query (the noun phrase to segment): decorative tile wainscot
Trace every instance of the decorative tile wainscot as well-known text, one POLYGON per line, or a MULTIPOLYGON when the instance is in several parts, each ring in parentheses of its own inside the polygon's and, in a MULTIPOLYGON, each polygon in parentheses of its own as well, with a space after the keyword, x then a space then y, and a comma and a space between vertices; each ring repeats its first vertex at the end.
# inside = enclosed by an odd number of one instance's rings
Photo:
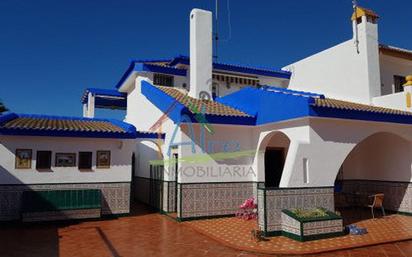
POLYGON ((322 217, 306 218, 302 218, 297 216, 292 212, 288 210, 282 210, 281 218, 282 220, 282 235, 298 241, 306 241, 332 237, 340 236, 344 234, 342 217, 339 216, 333 212, 327 211, 328 216, 322 217))

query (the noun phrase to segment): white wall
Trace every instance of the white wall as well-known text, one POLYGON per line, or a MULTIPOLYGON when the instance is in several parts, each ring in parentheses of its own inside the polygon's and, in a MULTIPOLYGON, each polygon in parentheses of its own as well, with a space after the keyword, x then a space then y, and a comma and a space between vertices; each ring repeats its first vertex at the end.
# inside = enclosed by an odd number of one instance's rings
POLYGON ((369 104, 372 98, 380 95, 379 58, 377 31, 377 25, 366 22, 365 17, 362 17, 363 22, 358 25, 359 39, 359 53, 358 53, 353 39, 347 41, 328 49, 287 66, 283 68, 292 72, 291 80, 289 84, 289 88, 299 90, 325 94, 327 97, 369 104))
POLYGON ((373 105, 378 106, 389 108, 391 108, 401 110, 408 111, 408 109, 406 105, 406 96, 405 92, 398 92, 400 93, 396 93, 382 96, 373 98, 373 105))
POLYGON ((127 110, 126 115, 125 122, 129 123, 135 126, 138 131, 148 131, 153 124, 163 115, 163 112, 161 111, 148 100, 141 92, 141 81, 147 81, 151 83, 150 77, 144 77, 140 75, 136 77, 136 78, 133 84, 128 87, 127 94, 127 110))
POLYGON ((200 182, 227 182, 250 181, 256 181, 257 172, 253 166, 253 161, 255 150, 254 140, 252 127, 244 126, 236 126, 211 124, 215 133, 211 134, 205 131, 205 139, 203 144, 200 136, 202 130, 199 124, 192 124, 194 133, 192 136, 189 127, 190 125, 184 124, 181 128, 181 142, 190 142, 193 137, 195 153, 192 152, 192 145, 184 145, 179 147, 179 157, 192 158, 193 162, 187 161, 179 162, 179 182, 183 183, 200 182), (230 156, 234 152, 241 152, 244 151, 250 151, 250 154, 246 153, 245 156, 236 157, 230 156), (218 159, 210 155, 217 154, 223 154, 229 154, 228 159, 218 159))
POLYGON ((139 139, 136 148, 136 160, 135 164, 136 166, 134 175, 140 177, 150 178, 150 161, 162 159, 162 154, 159 155, 159 141, 164 141, 157 139, 139 139))
POLYGON ((397 181, 411 181, 412 146, 410 142, 394 134, 386 133, 377 133, 367 138, 355 147, 343 164, 343 179, 359 179, 374 180, 397 181))
POLYGON ((403 76, 412 75, 412 61, 391 56, 385 55, 381 53, 379 58, 380 62, 381 77, 382 89, 382 95, 385 95, 395 93, 394 82, 394 75, 403 76))
POLYGON ((26 184, 61 183, 74 183, 127 182, 131 181, 131 159, 135 146, 135 140, 83 138, 45 137, 17 136, 0 136, 0 184, 26 184), (76 167, 55 167, 55 153, 76 153, 76 165, 78 165, 78 151, 89 151, 93 152, 92 162, 93 166, 91 171, 81 171, 76 167), (15 169, 15 149, 32 149, 32 169, 15 169), (40 171, 36 170, 36 150, 52 151, 52 166, 51 171, 40 171), (111 167, 108 169, 96 169, 96 150, 111 150, 111 167))

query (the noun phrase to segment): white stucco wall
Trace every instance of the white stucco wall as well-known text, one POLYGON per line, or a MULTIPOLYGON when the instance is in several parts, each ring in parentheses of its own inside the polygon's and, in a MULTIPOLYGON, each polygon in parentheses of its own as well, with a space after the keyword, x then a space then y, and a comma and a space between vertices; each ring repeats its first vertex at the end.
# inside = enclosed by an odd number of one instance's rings
POLYGON ((289 84, 289 88, 299 90, 325 94, 327 96, 333 98, 369 104, 372 98, 380 95, 379 56, 378 44, 377 25, 367 22, 363 16, 363 22, 358 25, 359 43, 359 52, 358 54, 353 38, 347 41, 282 68, 292 72, 292 76, 289 84))
POLYGON ((252 127, 246 126, 236 126, 211 124, 215 133, 209 134, 206 130, 204 133, 204 143, 202 143, 201 136, 201 129, 199 124, 194 124, 188 125, 186 124, 181 127, 182 131, 181 136, 181 142, 190 142, 194 137, 194 153, 192 150, 192 145, 183 145, 179 147, 179 157, 192 158, 193 161, 184 161, 179 163, 179 182, 183 183, 200 182, 228 182, 251 181, 256 181, 256 177, 257 173, 253 166, 253 160, 255 149, 253 133, 252 127), (244 151, 251 151, 250 155, 246 152, 245 156, 237 157, 231 156, 235 152, 241 152, 244 151), (227 155, 228 159, 218 159, 213 157, 213 154, 223 154, 227 155), (194 135, 192 135, 188 126, 193 126, 194 135))
POLYGON ((107 139, 85 138, 43 137, 19 136, 0 136, 0 184, 27 184, 70 183, 127 182, 131 181, 131 158, 136 144, 134 140, 107 139), (76 165, 78 165, 78 151, 88 151, 93 152, 92 162, 93 164, 92 170, 88 171, 81 171, 76 167, 55 167, 55 153, 76 153, 76 165), (32 169, 15 169, 15 149, 32 149, 32 169), (52 151, 52 166, 50 171, 40 171, 36 170, 36 150, 52 151), (111 167, 107 169, 96 169, 96 150, 109 150, 111 153, 111 167))
MULTIPOLYGON (((375 133, 388 132, 402 137, 410 142, 412 139, 409 126, 391 123, 355 121, 334 119, 311 119, 310 126, 311 126, 310 143, 304 150, 307 154, 309 159, 310 186, 333 186, 337 174, 341 165, 357 144, 375 133)), ((304 186, 301 170, 297 169, 289 181, 285 182, 288 186, 304 186)), ((391 177, 393 181, 404 181, 402 176, 389 169, 385 171, 387 175, 391 177)), ((366 173, 363 177, 373 180, 383 176, 375 175, 373 173, 366 173)), ((394 164, 399 161, 396 158, 386 159, 389 163, 385 166, 397 164, 394 164)), ((402 158, 410 158, 405 151, 402 158)), ((376 159, 367 158, 366 162, 372 162, 376 159)), ((383 143, 381 141, 380 146, 385 151, 383 143)))
POLYGON ((378 97, 374 97, 372 101, 374 106, 379 106, 389 108, 397 109, 407 111, 408 109, 406 105, 406 96, 405 92, 400 92, 398 93, 397 93, 385 95, 378 97))
POLYGON ((372 135, 357 145, 345 160, 343 164, 343 179, 357 179, 393 181, 403 181, 407 182, 411 181, 412 169, 411 171, 412 157, 412 143, 394 134, 384 132, 372 135))
POLYGON ((403 76, 412 75, 412 61, 405 59, 394 57, 387 55, 381 53, 379 57, 380 63, 381 78, 382 88, 382 95, 385 95, 395 93, 394 80, 394 75, 403 76))

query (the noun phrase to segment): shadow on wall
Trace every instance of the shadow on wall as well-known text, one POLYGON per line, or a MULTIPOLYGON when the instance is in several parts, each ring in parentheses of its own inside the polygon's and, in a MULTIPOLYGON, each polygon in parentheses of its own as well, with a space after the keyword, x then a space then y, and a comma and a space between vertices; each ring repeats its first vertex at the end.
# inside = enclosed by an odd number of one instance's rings
POLYGON ((138 145, 137 153, 135 160, 135 170, 132 185, 132 193, 133 199, 146 204, 150 204, 150 176, 151 178, 150 169, 150 161, 157 160, 162 160, 162 154, 159 150, 156 140, 142 140, 138 145))
POLYGON ((362 195, 372 195, 378 193, 384 193, 385 197, 384 204, 386 209, 396 211, 412 212, 411 206, 412 200, 410 188, 412 156, 412 146, 410 142, 399 136, 391 133, 381 132, 372 135, 368 137, 355 146, 343 163, 337 178, 337 182, 343 193, 359 193, 362 195))

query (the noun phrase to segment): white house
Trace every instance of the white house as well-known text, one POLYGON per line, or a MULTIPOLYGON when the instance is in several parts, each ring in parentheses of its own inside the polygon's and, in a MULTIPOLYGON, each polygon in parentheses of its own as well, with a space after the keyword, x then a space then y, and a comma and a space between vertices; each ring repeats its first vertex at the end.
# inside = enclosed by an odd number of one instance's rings
POLYGON ((50 116, 46 115, 25 115, 10 113, 0 116, 0 220, 9 220, 20 219, 33 221, 74 218, 88 218, 129 213, 133 155, 136 145, 143 138, 150 138, 158 135, 138 132, 132 125, 117 120, 50 116))
MULTIPOLYGON (((335 211, 335 191, 369 193, 384 192, 386 209, 412 214, 411 167, 412 157, 412 122, 411 101, 412 77, 404 77, 412 72, 412 51, 381 44, 378 40, 378 16, 373 11, 357 7, 352 16, 353 38, 338 45, 285 67, 281 70, 264 69, 216 62, 212 61, 212 13, 194 8, 190 15, 190 57, 180 56, 169 59, 132 61, 114 90, 87 89, 82 99, 84 116, 94 120, 94 108, 120 108, 126 110, 125 123, 133 125, 139 131, 147 131, 122 144, 120 159, 129 160, 134 152, 134 172, 130 180, 101 175, 112 182, 129 181, 132 185, 132 197, 152 205, 180 220, 233 215, 244 200, 251 196, 257 197, 260 228, 268 235, 277 235, 287 227, 281 215, 283 209, 320 207, 335 211)), ((322 234, 331 235, 342 233, 342 226, 338 224, 325 230, 322 234)), ((98 180, 93 173, 78 177, 78 181, 98 180)), ((60 177, 46 174, 43 176, 61 182, 60 177)), ((9 162, 13 155, 14 147, 5 160, 9 162)), ((98 139, 99 143, 110 145, 109 141, 98 139)), ((34 183, 31 177, 22 184, 34 183)), ((10 163, 5 170, 11 170, 10 163)))

